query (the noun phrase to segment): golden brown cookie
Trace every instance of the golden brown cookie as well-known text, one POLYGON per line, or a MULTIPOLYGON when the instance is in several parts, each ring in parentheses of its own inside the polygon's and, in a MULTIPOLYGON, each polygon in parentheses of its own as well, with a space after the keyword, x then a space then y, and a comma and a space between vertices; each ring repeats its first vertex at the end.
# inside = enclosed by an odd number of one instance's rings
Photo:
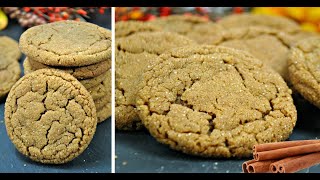
POLYGON ((53 66, 49 66, 36 61, 26 57, 25 61, 30 61, 28 62, 33 70, 36 70, 45 68, 56 69, 61 70, 70 74, 74 76, 75 78, 80 79, 86 79, 96 77, 104 73, 109 69, 111 68, 111 60, 105 60, 101 62, 98 63, 85 66, 75 67, 69 67, 53 66))
POLYGON ((264 15, 252 14, 246 13, 242 13, 244 14, 235 14, 227 16, 224 17, 217 22, 220 25, 226 29, 244 27, 257 26, 261 26, 269 28, 274 28, 280 31, 283 31, 289 33, 300 31, 301 29, 298 23, 288 18, 280 16, 264 15))
MULTIPOLYGON (((108 71, 96 77, 94 77, 92 78, 79 80, 80 83, 87 89, 89 89, 97 86, 102 83, 102 81, 106 78, 108 71)), ((24 74, 28 74, 36 70, 32 68, 28 60, 26 60, 28 59, 24 60, 23 64, 24 70, 24 74)))
POLYGON ((19 64, 16 59, 13 59, 12 56, 10 57, 6 55, 4 55, 0 53, 0 100, 1 100, 7 95, 11 88, 16 82, 20 78, 21 70, 19 64))
POLYGON ((320 70, 319 72, 320 64, 320 37, 312 37, 298 42, 295 46, 291 47, 289 55, 288 64, 290 83, 291 82, 296 90, 306 99, 311 103, 320 108, 320 90, 319 86, 320 78, 320 70))
POLYGON ((20 38, 20 46, 21 50, 29 58, 47 65, 54 66, 82 66, 89 65, 101 62, 111 58, 111 32, 106 29, 90 23, 74 21, 61 21, 42 25, 31 27, 23 33, 20 38))
POLYGON ((147 32, 145 33, 137 33, 126 38, 117 39, 116 42, 116 76, 116 106, 115 110, 116 120, 116 128, 123 130, 134 130, 141 129, 142 125, 140 120, 137 116, 135 106, 135 97, 140 76, 144 70, 146 68, 156 62, 159 55, 172 48, 195 44, 195 42, 185 37, 175 33, 165 32, 147 32))
POLYGON ((137 21, 120 21, 116 23, 115 24, 115 37, 117 38, 126 37, 136 33, 143 32, 152 32, 161 31, 161 29, 159 26, 153 25, 147 22, 137 21))
POLYGON ((156 19, 152 21, 150 21, 150 24, 158 26, 162 28, 166 31, 178 33, 182 35, 184 35, 200 44, 214 44, 222 39, 222 38, 221 34, 224 29, 219 25, 201 17, 196 16, 176 15, 170 15, 172 16, 161 17, 156 19))
POLYGON ((2 56, 4 55, 9 57, 11 61, 12 60, 19 60, 21 56, 21 51, 20 53, 18 42, 13 39, 9 37, 5 36, 0 36, 0 53, 2 56))
POLYGON ((252 147, 256 144, 286 140, 292 132, 296 122, 297 114, 291 95, 291 91, 279 74, 248 53, 230 48, 215 46, 205 46, 201 45, 177 48, 161 55, 158 64, 146 70, 142 77, 139 91, 137 95, 136 102, 140 118, 147 129, 158 141, 167 145, 174 149, 189 154, 208 157, 249 157, 252 153, 252 147))
POLYGON ((93 99, 93 100, 97 100, 104 97, 109 96, 111 99, 111 69, 109 69, 105 75, 104 80, 96 86, 91 88, 88 88, 88 90, 90 93, 93 99))
POLYGON ((100 123, 108 119, 111 115, 111 105, 110 103, 106 105, 101 107, 100 109, 97 109, 97 117, 98 123, 100 123))
POLYGON ((224 32, 224 37, 223 41, 219 42, 218 45, 229 47, 233 48, 247 51, 265 63, 270 66, 277 72, 286 80, 288 79, 287 70, 287 61, 290 44, 286 44, 286 40, 290 39, 290 36, 286 33, 277 30, 264 27, 257 27, 251 26, 253 27, 233 28, 224 32))
POLYGON ((33 160, 38 162, 50 164, 60 164, 68 162, 78 156, 86 149, 94 135, 97 123, 96 109, 92 98, 87 90, 71 75, 61 71, 46 69, 42 69, 26 75, 19 80, 12 88, 5 103, 5 123, 8 136, 19 152, 33 160))

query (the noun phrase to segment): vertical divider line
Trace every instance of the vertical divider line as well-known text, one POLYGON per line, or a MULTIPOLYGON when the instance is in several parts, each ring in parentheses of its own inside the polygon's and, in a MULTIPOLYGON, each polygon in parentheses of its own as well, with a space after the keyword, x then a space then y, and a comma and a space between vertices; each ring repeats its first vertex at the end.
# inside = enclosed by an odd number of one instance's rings
POLYGON ((111 136, 112 140, 111 149, 111 173, 115 173, 115 7, 110 7, 112 8, 111 15, 112 21, 111 19, 112 25, 112 61, 111 66, 112 78, 112 84, 111 89, 112 87, 111 94, 112 101, 111 104, 112 108, 111 125, 111 136))

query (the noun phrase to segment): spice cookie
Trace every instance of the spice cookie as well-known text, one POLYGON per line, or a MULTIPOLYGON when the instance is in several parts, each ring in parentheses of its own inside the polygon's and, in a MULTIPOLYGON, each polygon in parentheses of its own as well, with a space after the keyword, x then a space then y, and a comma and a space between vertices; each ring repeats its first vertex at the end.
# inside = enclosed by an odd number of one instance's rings
POLYGON ((277 72, 286 80, 288 79, 287 70, 287 61, 290 44, 285 43, 286 40, 290 39, 289 35, 283 32, 273 29, 262 27, 245 27, 243 28, 233 28, 229 30, 224 32, 224 40, 218 43, 218 45, 229 47, 233 48, 247 51, 265 63, 270 66, 277 72))
POLYGON ((200 44, 213 44, 221 40, 222 38, 221 34, 224 29, 219 25, 201 17, 195 16, 176 15, 172 15, 170 16, 169 16, 158 18, 152 21, 150 21, 151 24, 156 25, 163 28, 163 30, 171 32, 180 33, 178 34, 184 35, 200 44))
POLYGON ((108 104, 112 103, 111 102, 111 96, 106 96, 99 99, 95 100, 94 101, 96 108, 97 109, 101 109, 108 104))
POLYGON ((60 21, 57 22, 41 25, 30 28, 23 33, 20 38, 20 46, 21 50, 29 58, 47 65, 54 66, 82 66, 89 65, 101 62, 111 58, 111 32, 108 30, 93 24, 85 22, 71 21, 60 21))
POLYGON ((153 25, 147 22, 137 21, 120 21, 115 24, 115 29, 116 29, 115 33, 115 37, 118 38, 126 37, 139 32, 152 32, 161 31, 161 29, 159 26, 153 25))
POLYGON ((20 78, 21 70, 18 61, 15 59, 6 55, 3 55, 1 52, 0 55, 0 100, 1 100, 7 95, 11 88, 16 82, 20 78))
POLYGON ((295 46, 291 47, 288 60, 288 68, 290 81, 295 89, 306 99, 311 103, 320 108, 320 87, 319 89, 320 74, 319 70, 320 64, 320 37, 313 37, 298 42, 295 46))
POLYGON ((97 100, 104 97, 110 97, 111 99, 111 69, 109 69, 105 76, 104 80, 97 86, 88 89, 88 90, 91 95, 93 99, 93 100, 97 100))
POLYGON ((103 106, 99 109, 97 109, 97 117, 98 123, 100 123, 108 119, 111 115, 111 104, 109 103, 103 106))
POLYGON ((0 53, 3 57, 3 55, 8 56, 9 59, 12 60, 19 60, 21 56, 21 51, 20 53, 18 42, 13 39, 9 37, 5 36, 0 36, 0 53))
POLYGON ((108 72, 109 73, 111 72, 109 71, 108 71, 104 73, 96 77, 95 77, 88 79, 79 80, 82 85, 84 85, 85 88, 88 89, 92 88, 99 85, 100 84, 101 84, 106 77, 108 72))
POLYGON ((189 154, 208 157, 250 157, 253 145, 262 143, 282 141, 288 138, 292 131, 297 119, 297 114, 291 95, 291 91, 279 74, 248 53, 230 48, 215 46, 189 46, 174 49, 159 56, 162 60, 152 68, 148 68, 142 76, 140 87, 136 100, 139 116, 147 129, 160 142, 168 145, 174 149, 189 154))
POLYGON ((116 103, 115 111, 116 119, 116 128, 123 130, 136 130, 141 129, 142 125, 140 120, 137 115, 135 105, 135 98, 137 90, 137 86, 140 76, 146 67, 153 65, 157 60, 159 55, 172 48, 195 44, 195 42, 185 37, 175 33, 165 32, 149 32, 147 33, 138 33, 125 38, 118 39, 116 42, 117 51, 116 52, 116 91, 115 89, 116 103))
POLYGON ((8 135, 18 151, 27 156, 31 159, 38 162, 52 164, 61 164, 72 160, 83 152, 89 144, 95 132, 97 123, 96 109, 92 98, 86 89, 71 75, 61 71, 46 69, 41 69, 24 76, 12 87, 5 104, 5 123, 8 135))
POLYGON ((105 60, 98 63, 85 66, 77 67, 73 67, 49 66, 36 61, 29 58, 26 58, 25 61, 29 61, 30 66, 35 70, 46 68, 55 69, 61 70, 68 73, 72 75, 76 78, 79 79, 86 79, 95 77, 100 75, 107 71, 107 69, 110 69, 111 67, 111 60, 105 60))
POLYGON ((242 14, 237 14, 226 16, 219 20, 217 23, 226 29, 244 27, 257 26, 261 26, 269 28, 274 28, 280 31, 283 31, 289 33, 301 31, 299 24, 292 20, 288 18, 284 17, 267 15, 263 15, 253 14, 244 13, 242 14))

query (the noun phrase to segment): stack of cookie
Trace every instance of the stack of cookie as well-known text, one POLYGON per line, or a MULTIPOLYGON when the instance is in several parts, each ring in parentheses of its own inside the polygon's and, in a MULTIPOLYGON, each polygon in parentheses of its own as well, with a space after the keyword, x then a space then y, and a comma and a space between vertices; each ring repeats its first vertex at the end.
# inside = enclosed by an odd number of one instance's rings
POLYGON ((27 56, 24 62, 24 70, 26 74, 39 69, 57 69, 69 73, 79 80, 82 84, 90 93, 96 106, 98 122, 102 122, 111 116, 111 34, 109 30, 90 23, 71 21, 63 21, 34 27, 29 29, 23 33, 20 39, 20 49, 27 56))

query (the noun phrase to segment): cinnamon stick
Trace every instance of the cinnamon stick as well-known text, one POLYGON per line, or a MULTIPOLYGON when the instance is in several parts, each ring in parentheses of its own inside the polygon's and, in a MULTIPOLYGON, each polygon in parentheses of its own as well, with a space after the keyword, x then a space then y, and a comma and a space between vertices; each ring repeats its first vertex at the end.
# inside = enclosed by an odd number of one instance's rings
POLYGON ((247 171, 250 173, 265 173, 270 172, 269 169, 271 163, 275 162, 275 160, 270 160, 266 161, 257 161, 248 165, 247 167, 247 171))
POLYGON ((243 163, 242 165, 242 169, 244 173, 248 173, 248 168, 247 170, 248 165, 253 163, 257 161, 254 159, 250 160, 249 160, 243 163))
POLYGON ((286 163, 294 159, 302 157, 302 155, 298 156, 289 157, 285 158, 278 161, 276 161, 270 164, 269 171, 273 173, 277 173, 280 172, 280 168, 279 165, 286 163))
POLYGON ((258 152, 273 150, 278 149, 290 147, 297 146, 305 145, 310 144, 320 143, 320 140, 299 140, 295 141, 287 141, 281 142, 269 143, 254 145, 253 147, 253 151, 255 155, 258 152))
POLYGON ((285 148, 278 149, 267 151, 258 152, 254 154, 254 159, 257 161, 268 160, 285 158, 286 157, 294 156, 311 153, 318 152, 320 151, 320 143, 315 143, 317 144, 310 144, 298 146, 296 146, 285 148))
POLYGON ((316 152, 318 153, 313 153, 302 156, 283 163, 279 165, 279 171, 277 172, 284 173, 291 173, 296 172, 303 169, 313 166, 320 163, 320 152, 316 152))

